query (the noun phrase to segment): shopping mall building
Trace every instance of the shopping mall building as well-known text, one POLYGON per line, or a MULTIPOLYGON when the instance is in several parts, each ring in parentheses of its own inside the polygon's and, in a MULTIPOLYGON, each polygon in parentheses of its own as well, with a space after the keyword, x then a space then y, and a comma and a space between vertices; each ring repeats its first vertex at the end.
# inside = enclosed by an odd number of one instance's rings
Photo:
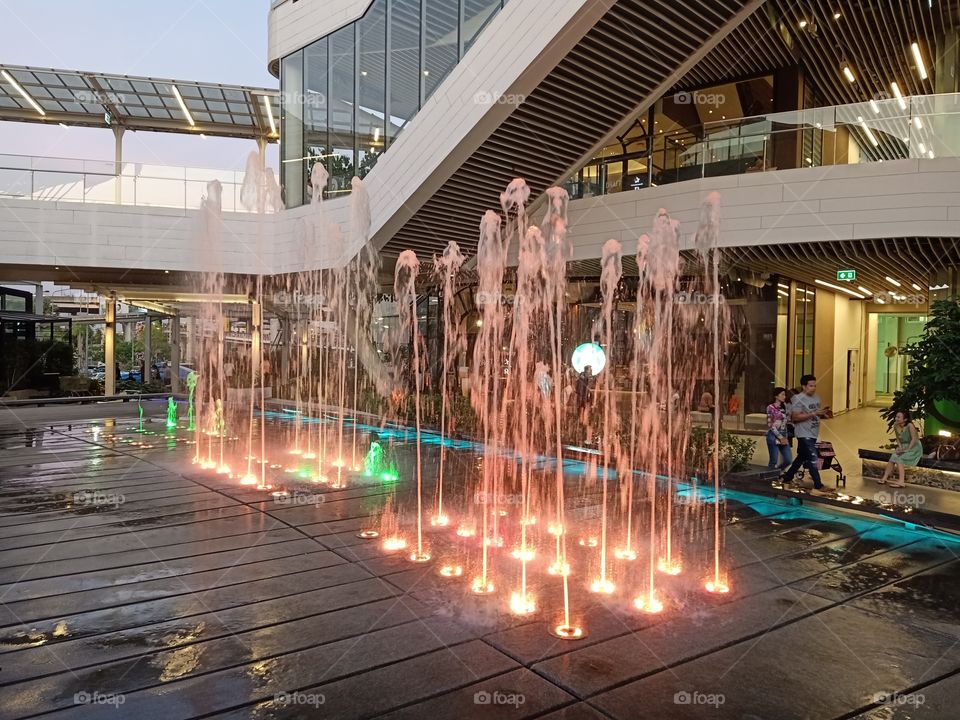
MULTIPOLYGON (((235 199, 241 179, 225 181, 225 224, 229 237, 219 270, 238 277, 344 264, 359 250, 350 228, 351 177, 361 176, 371 197, 372 241, 382 257, 384 285, 389 286, 393 260, 405 248, 429 258, 454 239, 468 256, 476 251, 479 221, 513 177, 523 177, 531 188, 531 214, 540 217, 546 188, 560 184, 569 192, 572 257, 568 265, 571 335, 588 336, 597 308, 600 249, 612 237, 624 246, 625 298, 638 270, 632 256, 660 207, 680 221, 684 256, 690 255, 701 203, 712 190, 721 196, 724 298, 731 311, 736 382, 730 389, 748 412, 762 408, 774 385, 796 385, 802 373, 816 372, 825 401, 838 412, 884 398, 900 386, 906 367, 897 350, 922 330, 931 300, 954 293, 958 281, 960 221, 960 5, 954 0, 887 2, 751 0, 273 0, 268 12, 269 66, 280 89, 235 88, 238 97, 217 96, 230 111, 217 111, 206 91, 163 99, 163 114, 150 109, 149 93, 134 83, 130 91, 146 110, 110 106, 114 124, 146 122, 169 132, 189 114, 191 129, 280 143, 279 178, 285 210, 273 216, 269 242, 235 199), (343 228, 341 238, 305 258, 297 242, 314 194, 322 195, 326 217, 343 228), (315 190, 309 181, 318 162, 327 172, 327 187, 315 190), (232 100, 247 106, 246 122, 232 100)), ((189 317, 190 287, 204 262, 192 249, 193 216, 204 186, 198 177, 178 178, 179 207, 131 199, 118 155, 116 175, 103 197, 43 196, 35 170, 30 191, 0 198, 0 214, 16 212, 0 239, 6 264, 2 279, 55 279, 189 317)), ((40 119, 21 93, 4 84, 5 120, 57 120, 48 79, 32 68, 10 69, 22 89, 48 111, 40 119)), ((437 298, 423 298, 425 332, 436 332, 437 298)), ((615 364, 627 362, 623 336, 607 349, 615 364)), ((624 329, 634 309, 625 301, 616 309, 624 329)), ((100 77, 105 91, 121 87, 115 76, 100 77)))
MULTIPOLYGON (((689 249, 701 202, 711 190, 721 193, 725 291, 734 324, 733 353, 740 356, 738 393, 750 410, 761 407, 773 385, 796 385, 803 373, 817 373, 822 395, 838 410, 857 407, 898 389, 906 362, 894 352, 922 330, 930 300, 953 293, 960 259, 960 123, 957 2, 860 3, 856 2, 571 0, 552 2, 470 0, 274 1, 270 16, 270 69, 281 78, 282 180, 289 214, 309 202, 311 166, 323 161, 329 174, 325 197, 344 204, 354 173, 367 178, 374 205, 374 237, 386 260, 407 247, 429 257, 454 239, 469 252, 476 247, 479 218, 513 177, 522 176, 532 188, 534 215, 547 187, 561 183, 570 195, 572 313, 586 335, 597 309, 600 248, 610 238, 618 239, 629 257, 661 206, 679 221, 689 249)), ((636 264, 626 257, 625 275, 636 275, 636 264)))

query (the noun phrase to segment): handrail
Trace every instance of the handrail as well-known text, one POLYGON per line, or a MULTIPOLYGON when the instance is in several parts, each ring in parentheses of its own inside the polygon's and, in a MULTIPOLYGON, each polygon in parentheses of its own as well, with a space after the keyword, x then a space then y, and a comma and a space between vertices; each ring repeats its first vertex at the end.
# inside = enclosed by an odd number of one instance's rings
POLYGON ((596 157, 583 168, 597 168, 578 181, 579 171, 569 183, 571 195, 580 196, 586 186, 592 195, 646 188, 646 178, 629 171, 629 162, 639 160, 653 168, 651 182, 658 185, 692 179, 777 170, 914 158, 960 157, 960 93, 870 99, 862 102, 765 114, 727 120, 717 120, 646 137, 653 147, 650 154, 638 158, 636 152, 596 157))
POLYGON ((198 209, 207 190, 207 182, 218 180, 222 186, 222 208, 224 212, 247 212, 240 199, 245 171, 133 162, 121 162, 7 154, 0 154, 0 198, 42 201, 90 203, 181 209, 198 209))

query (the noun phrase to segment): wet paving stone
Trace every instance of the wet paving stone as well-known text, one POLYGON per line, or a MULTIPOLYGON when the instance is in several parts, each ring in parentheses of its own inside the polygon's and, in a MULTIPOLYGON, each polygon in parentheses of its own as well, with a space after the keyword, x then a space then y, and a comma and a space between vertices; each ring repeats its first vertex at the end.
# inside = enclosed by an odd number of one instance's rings
MULTIPOLYGON (((293 479, 275 471, 276 496, 191 465, 172 437, 138 436, 128 421, 111 426, 107 448, 81 423, 32 432, 0 432, 0 717, 133 718, 137 720, 190 718, 542 718, 558 720, 709 717, 757 720, 853 718, 893 720, 951 718, 960 676, 960 544, 873 519, 734 492, 722 505, 722 555, 731 591, 713 596, 703 591, 704 571, 712 563, 712 537, 685 548, 680 576, 655 575, 662 613, 638 612, 632 597, 643 594, 651 553, 641 537, 636 561, 613 560, 607 569, 619 590, 605 597, 588 591, 599 569, 597 549, 579 544, 600 514, 600 492, 576 478, 584 465, 568 461, 567 487, 577 498, 568 515, 587 528, 570 539, 569 558, 575 570, 567 587, 573 621, 588 630, 581 641, 561 641, 547 631, 562 618, 563 583, 538 570, 527 582, 538 609, 527 617, 511 613, 506 600, 519 581, 520 563, 505 550, 492 552, 499 592, 480 596, 469 591, 482 554, 476 539, 457 538, 450 528, 424 528, 423 541, 434 557, 422 564, 410 562, 411 535, 404 551, 385 551, 382 541, 357 538, 357 531, 372 527, 386 498, 415 499, 410 447, 396 456, 401 480, 393 483, 348 474, 344 487, 293 479), (78 498, 122 494, 122 504, 83 507, 78 498), (443 576, 440 567, 462 562, 462 576, 443 576)), ((706 530, 711 510, 701 499, 674 515, 675 538, 706 530)), ((446 456, 459 483, 474 472, 471 456, 446 456)), ((436 446, 425 446, 426 462, 436 463, 436 446)), ((535 563, 549 562, 549 552, 538 552, 535 563)), ((432 507, 433 482, 423 501, 432 507)))
MULTIPOLYGON (((719 711, 721 717, 801 718, 834 718, 864 705, 879 692, 902 692, 924 678, 954 669, 960 664, 960 646, 947 636, 905 628, 893 619, 882 619, 853 608, 839 606, 748 641, 743 641, 688 663, 627 684, 591 698, 591 703, 615 717, 627 717, 631 709, 642 705, 652 717, 703 718, 711 711, 719 711)), ((612 656, 610 662, 625 661, 623 657, 612 656)))

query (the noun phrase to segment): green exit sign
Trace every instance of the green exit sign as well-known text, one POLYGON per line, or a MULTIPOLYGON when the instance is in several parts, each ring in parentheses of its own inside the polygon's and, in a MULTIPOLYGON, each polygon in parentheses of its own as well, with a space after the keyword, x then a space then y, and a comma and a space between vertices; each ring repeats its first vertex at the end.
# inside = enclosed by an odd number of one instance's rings
POLYGON ((856 280, 856 271, 851 269, 852 270, 837 270, 836 277, 838 281, 852 281, 856 280))

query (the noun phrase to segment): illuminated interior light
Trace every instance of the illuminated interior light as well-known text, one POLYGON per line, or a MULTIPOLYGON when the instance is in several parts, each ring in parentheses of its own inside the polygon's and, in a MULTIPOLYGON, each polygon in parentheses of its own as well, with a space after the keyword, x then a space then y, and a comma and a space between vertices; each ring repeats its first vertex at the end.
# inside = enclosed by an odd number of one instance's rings
POLYGON ((188 122, 191 127, 195 126, 195 122, 183 99, 181 94, 176 85, 171 85, 172 91, 178 103, 188 122))
POLYGON ((7 81, 31 106, 36 112, 42 116, 46 114, 42 107, 27 92, 6 70, 2 70, 0 73, 7 81))
POLYGON ((911 50, 916 63, 917 71, 921 80, 926 80, 928 76, 919 46, 917 42, 911 43, 911 50))
POLYGON ((896 81, 893 81, 890 86, 893 93, 896 98, 901 109, 904 110, 907 108, 907 104, 896 81))
POLYGON ((271 135, 276 135, 277 133, 274 115, 273 115, 271 102, 269 97, 263 94, 262 99, 265 108, 271 131, 271 135))

